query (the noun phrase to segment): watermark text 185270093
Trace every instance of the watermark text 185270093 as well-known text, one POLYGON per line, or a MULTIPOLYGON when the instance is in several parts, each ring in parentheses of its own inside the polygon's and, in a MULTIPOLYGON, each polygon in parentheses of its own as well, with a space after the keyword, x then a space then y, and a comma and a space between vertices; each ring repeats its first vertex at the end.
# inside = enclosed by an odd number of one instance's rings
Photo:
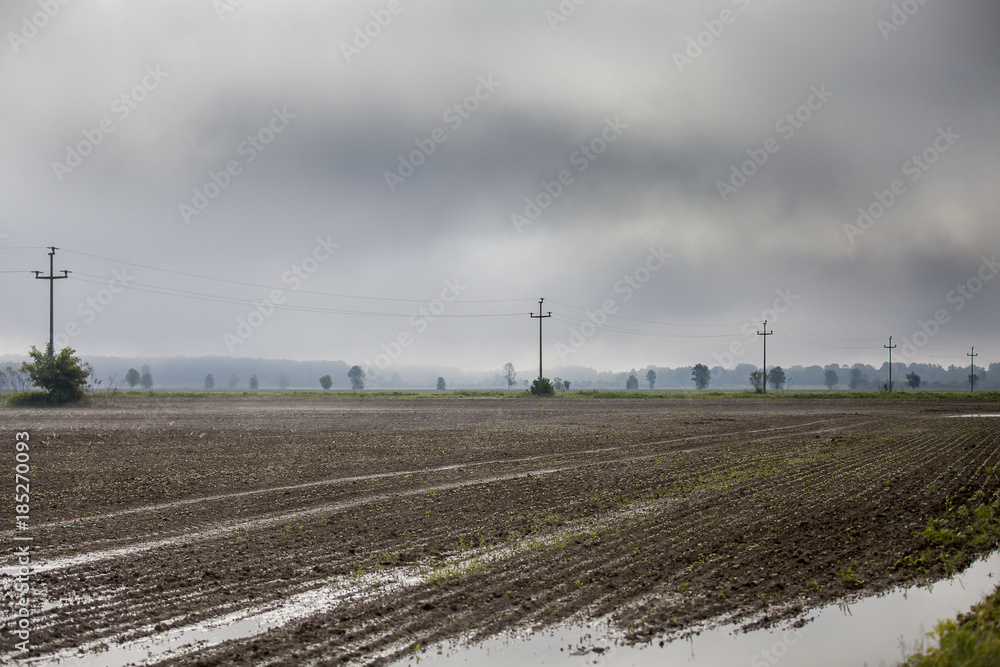
POLYGON ((15 514, 14 550, 16 559, 10 591, 5 597, 9 597, 11 606, 11 618, 7 628, 19 640, 14 647, 21 652, 30 651, 31 622, 31 542, 33 538, 26 533, 30 526, 30 434, 26 432, 18 432, 15 436, 14 454, 15 514))

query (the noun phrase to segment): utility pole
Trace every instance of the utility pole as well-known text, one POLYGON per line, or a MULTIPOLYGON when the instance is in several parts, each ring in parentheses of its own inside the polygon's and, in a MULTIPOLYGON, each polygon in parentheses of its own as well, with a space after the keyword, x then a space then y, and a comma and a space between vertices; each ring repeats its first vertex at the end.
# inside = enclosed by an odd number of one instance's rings
POLYGON ((48 349, 49 360, 53 359, 54 353, 54 281, 60 279, 67 279, 69 271, 64 270, 61 276, 54 275, 54 257, 57 247, 49 247, 50 267, 49 275, 45 276, 41 275, 42 271, 34 271, 36 279, 46 280, 50 281, 50 335, 48 349))
POLYGON ((542 305, 545 298, 540 298, 539 305, 540 310, 538 315, 530 314, 530 317, 534 319, 539 319, 539 380, 541 380, 543 376, 542 369, 542 324, 544 319, 552 316, 551 310, 547 315, 542 314, 542 305))
POLYGON ((974 383, 975 379, 974 368, 974 358, 978 356, 978 354, 974 352, 974 346, 973 346, 970 353, 966 354, 971 358, 970 365, 970 393, 974 393, 974 383))
POLYGON ((766 393, 767 376, 766 365, 766 344, 767 336, 773 335, 773 330, 769 332, 767 330, 767 322, 765 319, 763 323, 764 331, 757 331, 757 336, 763 336, 763 393, 766 393))
POLYGON ((889 344, 882 347, 889 350, 889 379, 888 390, 890 394, 893 390, 892 373, 892 350, 897 348, 898 346, 892 344, 892 336, 889 337, 889 344))

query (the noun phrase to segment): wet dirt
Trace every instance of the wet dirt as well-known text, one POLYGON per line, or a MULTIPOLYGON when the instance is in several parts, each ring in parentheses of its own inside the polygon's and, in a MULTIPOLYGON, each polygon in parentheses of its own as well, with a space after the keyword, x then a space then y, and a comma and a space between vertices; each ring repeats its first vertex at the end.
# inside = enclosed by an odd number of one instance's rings
MULTIPOLYGON (((550 627, 573 620, 607 618, 626 641, 648 642, 722 616, 758 627, 840 599, 942 576, 995 547, 995 543, 950 541, 927 535, 927 521, 1000 499, 1000 420, 943 418, 948 415, 996 413, 997 405, 976 400, 953 402, 733 398, 701 400, 384 398, 363 400, 332 395, 322 397, 124 398, 111 408, 0 411, 0 437, 12 444, 18 430, 31 433, 31 527, 35 608, 28 656, 14 653, 15 637, 0 634, 0 660, 62 655, 166 635, 174 630, 271 607, 339 581, 360 583, 407 572, 407 585, 367 586, 364 595, 332 596, 337 602, 248 636, 156 658, 167 664, 386 664, 439 641, 484 638, 508 630, 550 627)), ((12 546, 14 530, 3 530, 0 539, 12 546)), ((17 564, 10 548, 0 566, 17 564)), ((13 524, 13 502, 3 509, 13 524)))

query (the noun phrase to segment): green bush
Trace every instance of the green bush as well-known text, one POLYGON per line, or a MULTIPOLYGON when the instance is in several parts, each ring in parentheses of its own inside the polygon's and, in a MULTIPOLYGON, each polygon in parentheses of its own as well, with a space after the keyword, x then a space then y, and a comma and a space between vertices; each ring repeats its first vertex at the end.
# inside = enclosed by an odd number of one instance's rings
MULTIPOLYGON (((77 402, 85 398, 85 388, 92 371, 89 365, 81 363, 80 359, 74 356, 75 351, 71 348, 64 348, 50 359, 47 352, 42 352, 33 346, 29 352, 32 362, 25 362, 22 367, 28 374, 34 386, 44 389, 50 406, 77 402)), ((25 400, 42 400, 33 398, 25 400)))
POLYGON ((547 378, 542 377, 534 380, 529 390, 532 395, 539 396, 552 396, 556 393, 554 387, 551 381, 547 378))

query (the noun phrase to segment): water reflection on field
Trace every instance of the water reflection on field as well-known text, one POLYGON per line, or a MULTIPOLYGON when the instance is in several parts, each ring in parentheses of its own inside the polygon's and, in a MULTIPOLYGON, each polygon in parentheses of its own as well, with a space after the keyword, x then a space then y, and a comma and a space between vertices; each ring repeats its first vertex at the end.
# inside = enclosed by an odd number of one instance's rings
POLYGON ((694 665, 698 667, 766 667, 771 665, 822 667, 895 665, 916 651, 937 622, 968 610, 995 588, 1000 560, 1000 551, 974 564, 960 576, 925 587, 917 586, 847 604, 834 605, 816 610, 806 617, 813 620, 796 629, 790 623, 776 629, 737 634, 735 626, 723 626, 659 646, 659 642, 638 646, 618 646, 605 625, 563 627, 524 637, 496 638, 472 647, 449 645, 431 647, 396 665, 484 665, 490 667, 525 667, 529 665, 666 667, 676 665, 694 665))

